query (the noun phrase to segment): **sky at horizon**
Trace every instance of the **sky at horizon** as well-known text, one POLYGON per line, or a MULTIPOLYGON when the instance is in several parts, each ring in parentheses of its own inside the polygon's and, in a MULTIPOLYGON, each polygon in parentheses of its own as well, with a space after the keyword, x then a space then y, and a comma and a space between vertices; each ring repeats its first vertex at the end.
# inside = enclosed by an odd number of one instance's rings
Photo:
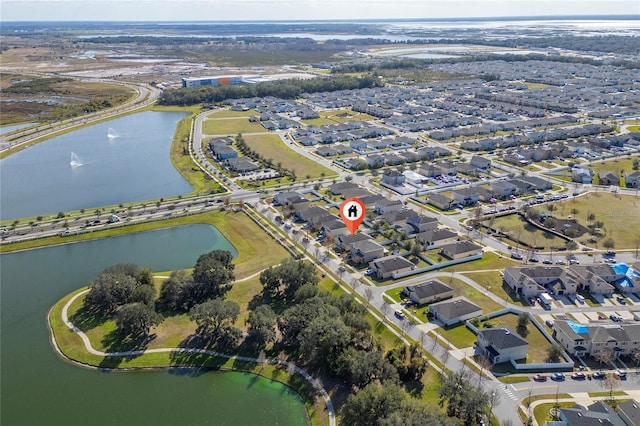
POLYGON ((352 19, 405 19, 505 17, 591 15, 640 15, 640 1, 635 0, 419 0, 225 0, 0 0, 0 22, 19 21, 215 21, 238 20, 329 20, 352 19))

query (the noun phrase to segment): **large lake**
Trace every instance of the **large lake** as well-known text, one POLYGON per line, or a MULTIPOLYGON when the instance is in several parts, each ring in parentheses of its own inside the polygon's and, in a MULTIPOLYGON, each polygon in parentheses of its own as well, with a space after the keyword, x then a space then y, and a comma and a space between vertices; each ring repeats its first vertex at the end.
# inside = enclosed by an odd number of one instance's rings
POLYGON ((57 356, 50 344, 46 316, 51 306, 66 294, 87 284, 105 267, 122 262, 134 263, 157 271, 192 267, 199 255, 214 249, 227 249, 237 254, 231 243, 214 228, 207 225, 191 225, 182 227, 8 254, 0 255, 1 315, 0 332, 0 355, 2 360, 0 424, 7 425, 205 425, 308 425, 305 407, 297 394, 281 384, 248 374, 211 372, 199 375, 177 374, 163 371, 105 373, 73 366, 57 356))
POLYGON ((0 183, 0 218, 4 220, 29 216, 49 214, 77 209, 97 207, 183 194, 190 192, 192 188, 175 169, 170 160, 169 152, 171 143, 178 121, 186 116, 183 112, 143 112, 98 124, 53 138, 12 155, 0 161, 1 178, 0 183))

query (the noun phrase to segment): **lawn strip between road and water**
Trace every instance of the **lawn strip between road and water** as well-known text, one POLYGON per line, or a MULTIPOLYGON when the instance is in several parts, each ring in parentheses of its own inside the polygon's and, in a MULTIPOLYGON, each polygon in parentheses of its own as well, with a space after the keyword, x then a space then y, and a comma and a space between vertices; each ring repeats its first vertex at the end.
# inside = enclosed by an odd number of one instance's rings
POLYGON ((65 236, 57 236, 5 245, 1 246, 3 253, 46 246, 64 244, 152 230, 195 224, 208 224, 216 227, 234 246, 238 252, 238 257, 235 262, 237 266, 235 270, 236 278, 242 278, 253 274, 267 267, 278 263, 288 255, 285 249, 271 238, 243 212, 227 211, 214 211, 169 219, 102 230, 84 234, 65 236))

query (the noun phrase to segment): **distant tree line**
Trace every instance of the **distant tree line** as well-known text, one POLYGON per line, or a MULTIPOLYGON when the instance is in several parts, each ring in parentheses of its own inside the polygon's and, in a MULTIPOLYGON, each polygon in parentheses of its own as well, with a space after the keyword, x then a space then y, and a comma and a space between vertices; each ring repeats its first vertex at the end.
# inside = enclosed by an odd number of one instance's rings
MULTIPOLYGON (((381 61, 352 62, 336 65, 331 68, 331 74, 342 74, 367 72, 375 74, 382 74, 384 70, 399 69, 408 70, 415 69, 422 70, 429 65, 445 63, 458 63, 488 61, 521 62, 536 60, 549 62, 572 63, 576 63, 587 64, 597 66, 608 65, 617 66, 630 69, 636 69, 640 68, 640 61, 603 59, 575 56, 551 56, 533 53, 525 55, 515 54, 498 54, 484 53, 454 58, 406 59, 396 59, 381 61)), ((483 78, 481 75, 476 78, 483 78)), ((483 44, 479 42, 477 44, 483 44)))
POLYGON ((381 81, 370 75, 360 77, 348 76, 338 76, 323 78, 305 79, 294 79, 261 83, 253 85, 223 86, 204 86, 196 88, 183 88, 171 90, 165 90, 161 95, 158 102, 162 105, 192 105, 200 103, 210 103, 221 102, 227 99, 262 97, 271 96, 284 99, 294 99, 303 93, 330 92, 341 90, 357 89, 377 87, 382 85, 381 81))

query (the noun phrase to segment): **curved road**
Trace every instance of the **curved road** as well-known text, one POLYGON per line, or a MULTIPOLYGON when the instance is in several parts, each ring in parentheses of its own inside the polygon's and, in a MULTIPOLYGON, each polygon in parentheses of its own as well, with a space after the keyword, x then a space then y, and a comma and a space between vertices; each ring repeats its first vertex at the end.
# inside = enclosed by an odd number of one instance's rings
MULTIPOLYGON (((52 124, 48 124, 31 127, 4 135, 0 139, 0 153, 8 152, 36 140, 56 133, 99 121, 107 119, 113 116, 133 111, 150 105, 156 101, 161 91, 155 87, 112 80, 106 80, 102 79, 97 81, 122 85, 130 88, 136 91, 136 97, 120 105, 78 117, 69 119, 52 124)), ((77 79, 81 81, 95 82, 95 79, 77 79)))

